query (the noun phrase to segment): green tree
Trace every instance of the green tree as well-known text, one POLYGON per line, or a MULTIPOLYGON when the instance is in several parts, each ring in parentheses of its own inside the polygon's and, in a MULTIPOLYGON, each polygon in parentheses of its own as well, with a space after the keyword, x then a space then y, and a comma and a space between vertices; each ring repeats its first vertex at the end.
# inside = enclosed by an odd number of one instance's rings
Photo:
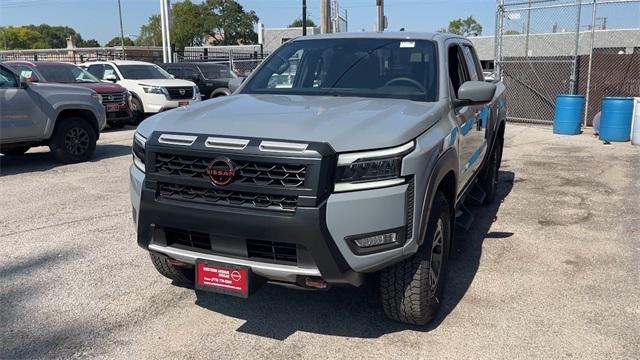
POLYGON ((245 11, 242 5, 234 0, 207 0, 202 4, 206 9, 206 19, 205 23, 208 35, 213 36, 215 45, 226 45, 251 44, 257 42, 257 34, 254 30, 254 26, 258 21, 258 17, 254 11, 245 11))
POLYGON ((446 32, 463 36, 478 36, 482 34, 483 27, 472 15, 464 19, 461 18, 450 21, 449 25, 447 29, 440 29, 439 32, 446 32))
POLYGON ((207 18, 211 15, 207 13, 207 7, 201 4, 194 4, 189 0, 174 4, 172 9, 173 23, 171 30, 171 39, 177 48, 183 48, 186 46, 197 46, 202 45, 205 37, 206 31, 207 18))
MULTIPOLYGON (((122 46, 122 44, 121 37, 117 36, 113 38, 110 41, 105 44, 105 47, 118 47, 122 46)), ((135 44, 132 39, 128 37, 124 37, 124 45, 127 46, 135 46, 135 44)))
POLYGON ((50 47, 48 43, 40 33, 32 28, 23 26, 16 27, 11 26, 2 28, 3 36, 2 43, 3 41, 3 48, 5 41, 7 49, 42 49, 50 47))
MULTIPOLYGON (((293 21, 288 27, 291 28, 303 27, 302 19, 297 19, 293 21)), ((307 19, 307 27, 316 27, 316 24, 311 19, 307 19)))
POLYGON ((519 32, 515 30, 508 30, 504 32, 504 35, 520 35, 520 32, 519 32))
POLYGON ((79 47, 84 47, 89 48, 96 47, 100 47, 100 45, 98 41, 94 39, 90 39, 88 40, 84 40, 79 44, 76 45, 79 47))
POLYGON ((136 45, 141 46, 161 46, 162 42, 162 37, 161 26, 160 22, 161 20, 159 15, 152 15, 148 20, 147 24, 141 26, 140 31, 140 36, 135 40, 136 45))

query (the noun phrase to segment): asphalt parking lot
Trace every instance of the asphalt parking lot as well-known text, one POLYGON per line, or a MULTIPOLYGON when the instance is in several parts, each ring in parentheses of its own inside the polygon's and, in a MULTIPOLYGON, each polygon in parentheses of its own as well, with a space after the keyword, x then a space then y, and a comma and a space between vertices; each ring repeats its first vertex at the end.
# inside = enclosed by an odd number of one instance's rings
POLYGON ((498 204, 485 208, 475 208, 476 221, 470 231, 457 233, 441 317, 426 329, 384 321, 374 286, 311 293, 266 285, 249 300, 195 292, 191 289, 173 286, 155 271, 146 253, 136 245, 129 204, 128 175, 132 129, 104 132, 99 142, 94 162, 62 166, 42 147, 20 157, 0 159, 0 359, 93 357, 102 358, 366 358, 639 358, 640 343, 640 148, 625 144, 604 145, 591 136, 562 137, 552 135, 549 128, 508 125, 498 204))

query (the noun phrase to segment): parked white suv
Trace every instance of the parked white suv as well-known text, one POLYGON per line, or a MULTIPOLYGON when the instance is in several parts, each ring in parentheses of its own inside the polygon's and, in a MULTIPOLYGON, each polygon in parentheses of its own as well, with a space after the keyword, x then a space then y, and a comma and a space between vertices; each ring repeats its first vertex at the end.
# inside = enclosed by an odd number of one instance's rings
POLYGON ((143 119, 145 114, 152 114, 179 107, 189 105, 200 100, 199 88, 191 81, 176 79, 160 67, 154 64, 140 61, 101 61, 82 64, 91 74, 101 79, 114 82, 126 88, 132 94, 132 109, 134 113, 134 123, 138 123, 143 119))

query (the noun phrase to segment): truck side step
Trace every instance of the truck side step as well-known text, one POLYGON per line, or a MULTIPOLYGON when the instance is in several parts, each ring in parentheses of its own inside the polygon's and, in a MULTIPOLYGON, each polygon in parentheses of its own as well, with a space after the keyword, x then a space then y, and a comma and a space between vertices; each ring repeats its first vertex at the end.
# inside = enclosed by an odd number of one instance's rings
POLYGON ((470 228, 474 220, 474 216, 473 215, 464 204, 461 204, 456 211, 456 226, 466 231, 470 228))
POLYGON ((486 193, 478 183, 476 182, 466 199, 466 200, 470 205, 481 206, 482 206, 486 197, 486 193))

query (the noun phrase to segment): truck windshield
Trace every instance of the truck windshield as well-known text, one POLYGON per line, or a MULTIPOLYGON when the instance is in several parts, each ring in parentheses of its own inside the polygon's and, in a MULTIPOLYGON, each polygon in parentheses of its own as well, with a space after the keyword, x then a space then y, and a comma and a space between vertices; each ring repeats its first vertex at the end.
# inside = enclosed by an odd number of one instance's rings
POLYGON ((147 79, 172 79, 171 75, 157 65, 148 64, 150 65, 120 65, 118 66, 121 73, 125 79, 132 79, 136 80, 147 79))
POLYGON ((294 41, 283 45, 260 67, 241 92, 253 94, 279 94, 389 98, 395 98, 429 102, 436 101, 438 97, 438 72, 435 42, 424 40, 382 39, 351 38, 353 39, 319 39, 294 41))
POLYGON ((46 81, 56 83, 97 83, 101 81, 82 68, 72 65, 39 65, 38 70, 42 75, 46 81))

